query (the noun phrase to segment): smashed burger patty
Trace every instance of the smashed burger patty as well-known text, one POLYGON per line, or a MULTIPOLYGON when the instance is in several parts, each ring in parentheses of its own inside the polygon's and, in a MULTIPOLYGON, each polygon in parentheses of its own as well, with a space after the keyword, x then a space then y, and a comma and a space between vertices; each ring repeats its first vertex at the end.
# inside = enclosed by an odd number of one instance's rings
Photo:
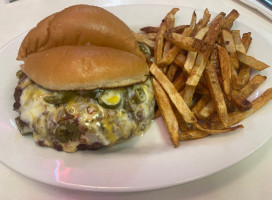
POLYGON ((14 110, 20 114, 20 117, 16 118, 16 122, 22 134, 33 133, 34 142, 41 146, 45 146, 52 147, 60 151, 73 152, 86 149, 91 150, 106 146, 110 146, 130 137, 136 135, 140 135, 147 130, 154 115, 154 108, 155 102, 151 82, 149 79, 145 82, 141 84, 137 84, 127 87, 103 90, 99 89, 90 91, 69 91, 61 92, 46 90, 29 79, 23 72, 19 71, 17 74, 19 81, 14 94, 15 101, 14 106, 14 110))

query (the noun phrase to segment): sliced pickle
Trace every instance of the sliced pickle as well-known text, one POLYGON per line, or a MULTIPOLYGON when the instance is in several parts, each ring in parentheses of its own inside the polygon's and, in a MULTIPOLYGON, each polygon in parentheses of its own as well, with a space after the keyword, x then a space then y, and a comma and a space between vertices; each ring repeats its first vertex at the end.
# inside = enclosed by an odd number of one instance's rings
POLYGON ((20 70, 16 72, 16 76, 19 80, 20 79, 24 76, 24 72, 21 70, 20 70))
POLYGON ((143 89, 140 85, 134 85, 133 88, 134 92, 134 96, 132 98, 136 104, 139 104, 145 101, 146 99, 145 93, 143 89))
POLYGON ((50 96, 46 96, 42 99, 45 99, 43 100, 50 104, 62 104, 67 103, 71 100, 77 96, 77 92, 73 91, 65 91, 67 92, 62 92, 51 95, 50 96))
POLYGON ((75 141, 79 138, 80 134, 77 125, 75 123, 67 124, 63 122, 62 123, 61 122, 56 130, 55 135, 55 136, 59 141, 63 143, 67 143, 69 140, 74 141, 75 141))
POLYGON ((20 133, 24 136, 28 135, 32 135, 33 133, 32 131, 27 124, 26 124, 20 120, 20 117, 16 117, 15 120, 17 127, 20 133))
POLYGON ((138 43, 138 45, 141 51, 146 57, 150 57, 151 56, 151 52, 149 48, 147 47, 148 46, 142 43, 138 43))
POLYGON ((82 96, 93 99, 97 99, 100 95, 102 92, 102 90, 98 89, 94 90, 93 90, 86 93, 82 95, 82 96))
POLYGON ((120 104, 122 100, 122 97, 119 91, 115 90, 106 90, 105 92, 98 97, 98 103, 105 108, 109 109, 113 109, 117 108, 120 104))

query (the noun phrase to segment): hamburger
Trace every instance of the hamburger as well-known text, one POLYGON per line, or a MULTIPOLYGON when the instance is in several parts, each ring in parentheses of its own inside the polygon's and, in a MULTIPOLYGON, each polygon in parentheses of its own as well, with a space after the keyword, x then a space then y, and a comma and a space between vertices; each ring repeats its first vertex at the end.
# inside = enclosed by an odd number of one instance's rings
POLYGON ((26 35, 19 49, 17 59, 24 62, 17 74, 19 81, 14 93, 15 102, 13 106, 15 111, 19 113, 16 122, 21 133, 25 134, 32 133, 36 144, 53 148, 60 151, 73 152, 80 150, 91 150, 113 145, 136 135, 140 135, 147 130, 153 118, 155 102, 151 81, 149 79, 149 68, 145 61, 145 57, 140 50, 132 32, 125 23, 111 13, 102 8, 86 5, 76 5, 49 16, 42 21, 26 35))

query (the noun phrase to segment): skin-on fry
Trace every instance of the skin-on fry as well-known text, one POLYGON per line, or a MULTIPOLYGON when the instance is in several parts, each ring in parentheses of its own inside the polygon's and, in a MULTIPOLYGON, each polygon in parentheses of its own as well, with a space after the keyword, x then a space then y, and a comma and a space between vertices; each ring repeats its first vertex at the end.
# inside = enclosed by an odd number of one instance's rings
POLYGON ((178 136, 179 138, 178 129, 178 123, 174 113, 171 106, 171 103, 167 95, 163 89, 157 81, 153 78, 153 83, 155 96, 157 101, 157 103, 160 109, 162 117, 165 123, 172 142, 174 144, 174 148, 178 146, 178 136))
POLYGON ((252 78, 247 85, 246 85, 240 90, 240 94, 244 96, 246 98, 260 86, 267 78, 266 76, 262 76, 258 74, 252 78))
POLYGON ((243 44, 246 51, 247 52, 252 41, 251 32, 247 32, 249 33, 244 33, 242 37, 242 44, 243 44))
MULTIPOLYGON (((239 87, 240 88, 246 85, 248 82, 250 78, 250 67, 244 64, 242 64, 241 63, 239 72, 238 77, 239 77, 238 81, 239 87)), ((249 31, 248 33, 244 33, 242 38, 242 42, 245 48, 246 52, 248 51, 250 45, 252 40, 251 34, 249 31)))
POLYGON ((195 114, 197 117, 197 115, 200 111, 210 100, 210 96, 208 95, 203 95, 198 101, 195 105, 192 110, 195 114))
POLYGON ((190 26, 192 30, 195 28, 196 24, 197 17, 195 11, 194 11, 192 15, 191 22, 190 21, 190 26))
POLYGON ((170 41, 165 41, 163 49, 163 57, 168 53, 171 48, 172 44, 170 41))
POLYGON ((231 99, 231 68, 228 53, 225 48, 222 47, 218 45, 219 46, 217 46, 220 63, 221 70, 221 74, 223 81, 223 88, 224 92, 228 98, 229 99, 231 99))
POLYGON ((178 69, 178 66, 174 64, 171 64, 168 69, 166 75, 171 82, 172 82, 178 69))
POLYGON ((150 71, 162 86, 175 106, 178 110, 184 119, 187 123, 195 123, 197 120, 192 112, 179 94, 176 89, 171 82, 163 73, 158 67, 157 65, 153 63, 150 68, 150 71))
POLYGON ((199 112, 197 116, 200 119, 204 120, 209 118, 215 111, 215 106, 213 101, 211 101, 207 103, 199 112))
POLYGON ((246 53, 246 50, 242 42, 240 35, 240 30, 232 30, 231 32, 233 36, 234 41, 236 49, 236 51, 239 51, 243 53, 246 53))
POLYGON ((158 33, 159 31, 159 27, 145 26, 147 27, 144 27, 140 29, 142 32, 149 33, 158 33))
POLYGON ((269 67, 268 65, 258 60, 251 56, 249 56, 245 54, 238 51, 237 52, 238 58, 240 62, 247 65, 252 68, 260 71, 269 67))
POLYGON ((146 38, 147 37, 143 34, 135 33, 133 31, 133 33, 135 37, 138 42, 146 44, 147 46, 153 49, 155 45, 155 42, 146 38))
POLYGON ((224 29, 228 29, 229 30, 232 26, 233 22, 239 17, 239 14, 237 10, 233 9, 224 19, 223 29, 224 27, 224 29))
POLYGON ((207 25, 210 20, 211 15, 208 10, 209 9, 205 9, 205 11, 204 11, 202 19, 201 18, 195 26, 194 31, 193 29, 192 35, 193 37, 196 36, 196 35, 199 31, 200 30, 203 28, 207 26, 207 25))
POLYGON ((186 83, 184 90, 181 92, 180 93, 183 98, 185 103, 189 106, 190 106, 191 100, 192 102, 193 96, 196 88, 195 86, 187 85, 186 83))
POLYGON ((237 52, 236 51, 235 45, 234 41, 233 36, 228 30, 222 29, 222 35, 224 42, 224 46, 229 53, 237 52))
POLYGON ((157 33, 146 33, 144 34, 143 34, 146 38, 150 40, 155 41, 157 36, 157 33))
POLYGON ((186 53, 179 53, 175 58, 173 62, 175 62, 173 63, 182 68, 183 68, 186 61, 186 57, 187 58, 185 54, 186 53))
MULTIPOLYGON (((180 46, 174 45, 174 47, 167 52, 163 57, 162 60, 157 64, 160 66, 166 66, 172 63, 176 56, 181 50, 180 46)), ((186 37, 190 35, 192 30, 189 26, 188 28, 185 29, 181 36, 182 36, 186 37)), ((166 41, 166 42, 170 42, 171 43, 170 41, 166 41)))
MULTIPOLYGON (((211 55, 210 61, 208 63, 204 71, 204 76, 210 92, 212 98, 215 105, 214 106, 214 107, 216 110, 220 120, 225 127, 227 127, 228 121, 228 114, 226 105, 224 100, 224 96, 220 86, 216 71, 215 69, 217 65, 218 61, 217 52, 215 51, 213 51, 211 55)), ((208 109, 211 111, 208 113, 213 114, 212 109, 208 109)))
POLYGON ((194 126, 198 129, 202 131, 207 132, 211 134, 215 134, 227 132, 233 131, 240 128, 244 128, 244 126, 242 125, 238 125, 233 127, 229 127, 221 129, 206 129, 202 127, 197 123, 195 123, 194 126))
MULTIPOLYGON (((206 52, 208 53, 202 53, 198 55, 196 60, 195 65, 188 78, 186 82, 186 84, 190 85, 195 86, 197 85, 201 77, 205 67, 210 54, 210 52, 206 52)), ((213 20, 208 31, 204 40, 206 42, 210 45, 213 46, 218 36, 221 31, 221 27, 223 22, 223 16, 219 17, 215 20, 213 20)))
POLYGON ((179 33, 183 33, 186 28, 190 26, 188 25, 180 25, 175 27, 170 29, 171 32, 179 33))
MULTIPOLYGON (((260 96, 254 100, 252 102, 252 108, 246 111, 236 111, 232 113, 230 113, 229 118, 229 122, 228 126, 231 126, 238 123, 254 113, 259 109, 262 107, 272 99, 272 88, 269 88, 260 96)), ((216 119, 213 119, 213 123, 208 125, 212 128, 215 129, 223 128, 221 123, 216 123, 216 119)))
POLYGON ((181 115, 176 108, 173 108, 176 118, 178 122, 179 129, 182 131, 187 131, 191 129, 190 124, 186 123, 182 117, 181 115))
POLYGON ((252 105, 244 96, 240 94, 241 93, 235 90, 233 90, 231 96, 232 94, 232 101, 240 110, 244 111, 249 109, 253 106, 252 105))
MULTIPOLYGON (((197 52, 195 52, 189 51, 187 55, 186 61, 184 65, 184 69, 189 75, 192 70, 195 63, 196 58, 197 56, 197 52)), ((195 38, 202 40, 205 36, 207 33, 209 29, 208 27, 205 27, 203 28, 196 34, 195 38)))
POLYGON ((166 16, 162 22, 159 29, 155 43, 154 51, 155 63, 159 63, 161 61, 163 52, 164 40, 164 33, 170 29, 174 27, 172 27, 173 25, 175 23, 170 20, 174 20, 174 17, 175 13, 180 9, 176 8, 173 8, 166 16))
POLYGON ((182 89, 186 82, 186 77, 184 73, 182 73, 174 80, 173 84, 177 91, 180 91, 182 89))
POLYGON ((181 35, 176 33, 166 32, 164 35, 164 37, 168 40, 169 40, 179 47, 188 51, 191 51, 198 52, 202 53, 210 51, 212 49, 212 45, 210 45, 203 41, 192 37, 187 37, 181 36, 181 35))
POLYGON ((183 132, 180 134, 179 135, 179 140, 182 141, 192 140, 199 139, 206 137, 210 135, 210 133, 198 130, 199 129, 193 129, 195 130, 190 130, 183 132))

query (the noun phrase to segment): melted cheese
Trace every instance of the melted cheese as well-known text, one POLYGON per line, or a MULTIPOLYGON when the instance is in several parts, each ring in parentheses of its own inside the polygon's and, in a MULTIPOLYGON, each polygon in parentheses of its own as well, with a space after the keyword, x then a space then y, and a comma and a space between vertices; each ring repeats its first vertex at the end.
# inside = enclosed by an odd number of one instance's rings
MULTIPOLYGON (((73 152, 77 150, 77 146, 82 143, 90 145, 97 142, 101 143, 105 146, 114 144, 121 139, 126 139, 132 135, 141 135, 149 125, 154 116, 154 107, 155 103, 151 83, 149 80, 145 83, 141 85, 146 95, 146 101, 138 105, 134 113, 130 113, 122 108, 122 103, 119 108, 114 110, 106 109, 99 105, 96 100, 87 98, 79 95, 68 103, 59 105, 50 104, 44 101, 43 97, 54 93, 44 89, 26 79, 21 85, 23 90, 20 100, 21 106, 19 110, 21 120, 27 123, 34 132, 33 136, 36 143, 42 142, 46 146, 52 147, 56 144, 61 145, 64 151, 69 152, 73 152), (76 118, 80 128, 85 130, 84 134, 81 134, 77 141, 70 141, 66 143, 62 143, 57 140, 55 136, 55 133, 59 123, 67 115, 73 118, 74 121, 76 118), (139 111, 141 119, 136 119, 136 116, 139 111)), ((121 100, 114 97, 108 100, 114 102, 121 100)), ((125 90, 120 89, 120 93, 125 90)))

